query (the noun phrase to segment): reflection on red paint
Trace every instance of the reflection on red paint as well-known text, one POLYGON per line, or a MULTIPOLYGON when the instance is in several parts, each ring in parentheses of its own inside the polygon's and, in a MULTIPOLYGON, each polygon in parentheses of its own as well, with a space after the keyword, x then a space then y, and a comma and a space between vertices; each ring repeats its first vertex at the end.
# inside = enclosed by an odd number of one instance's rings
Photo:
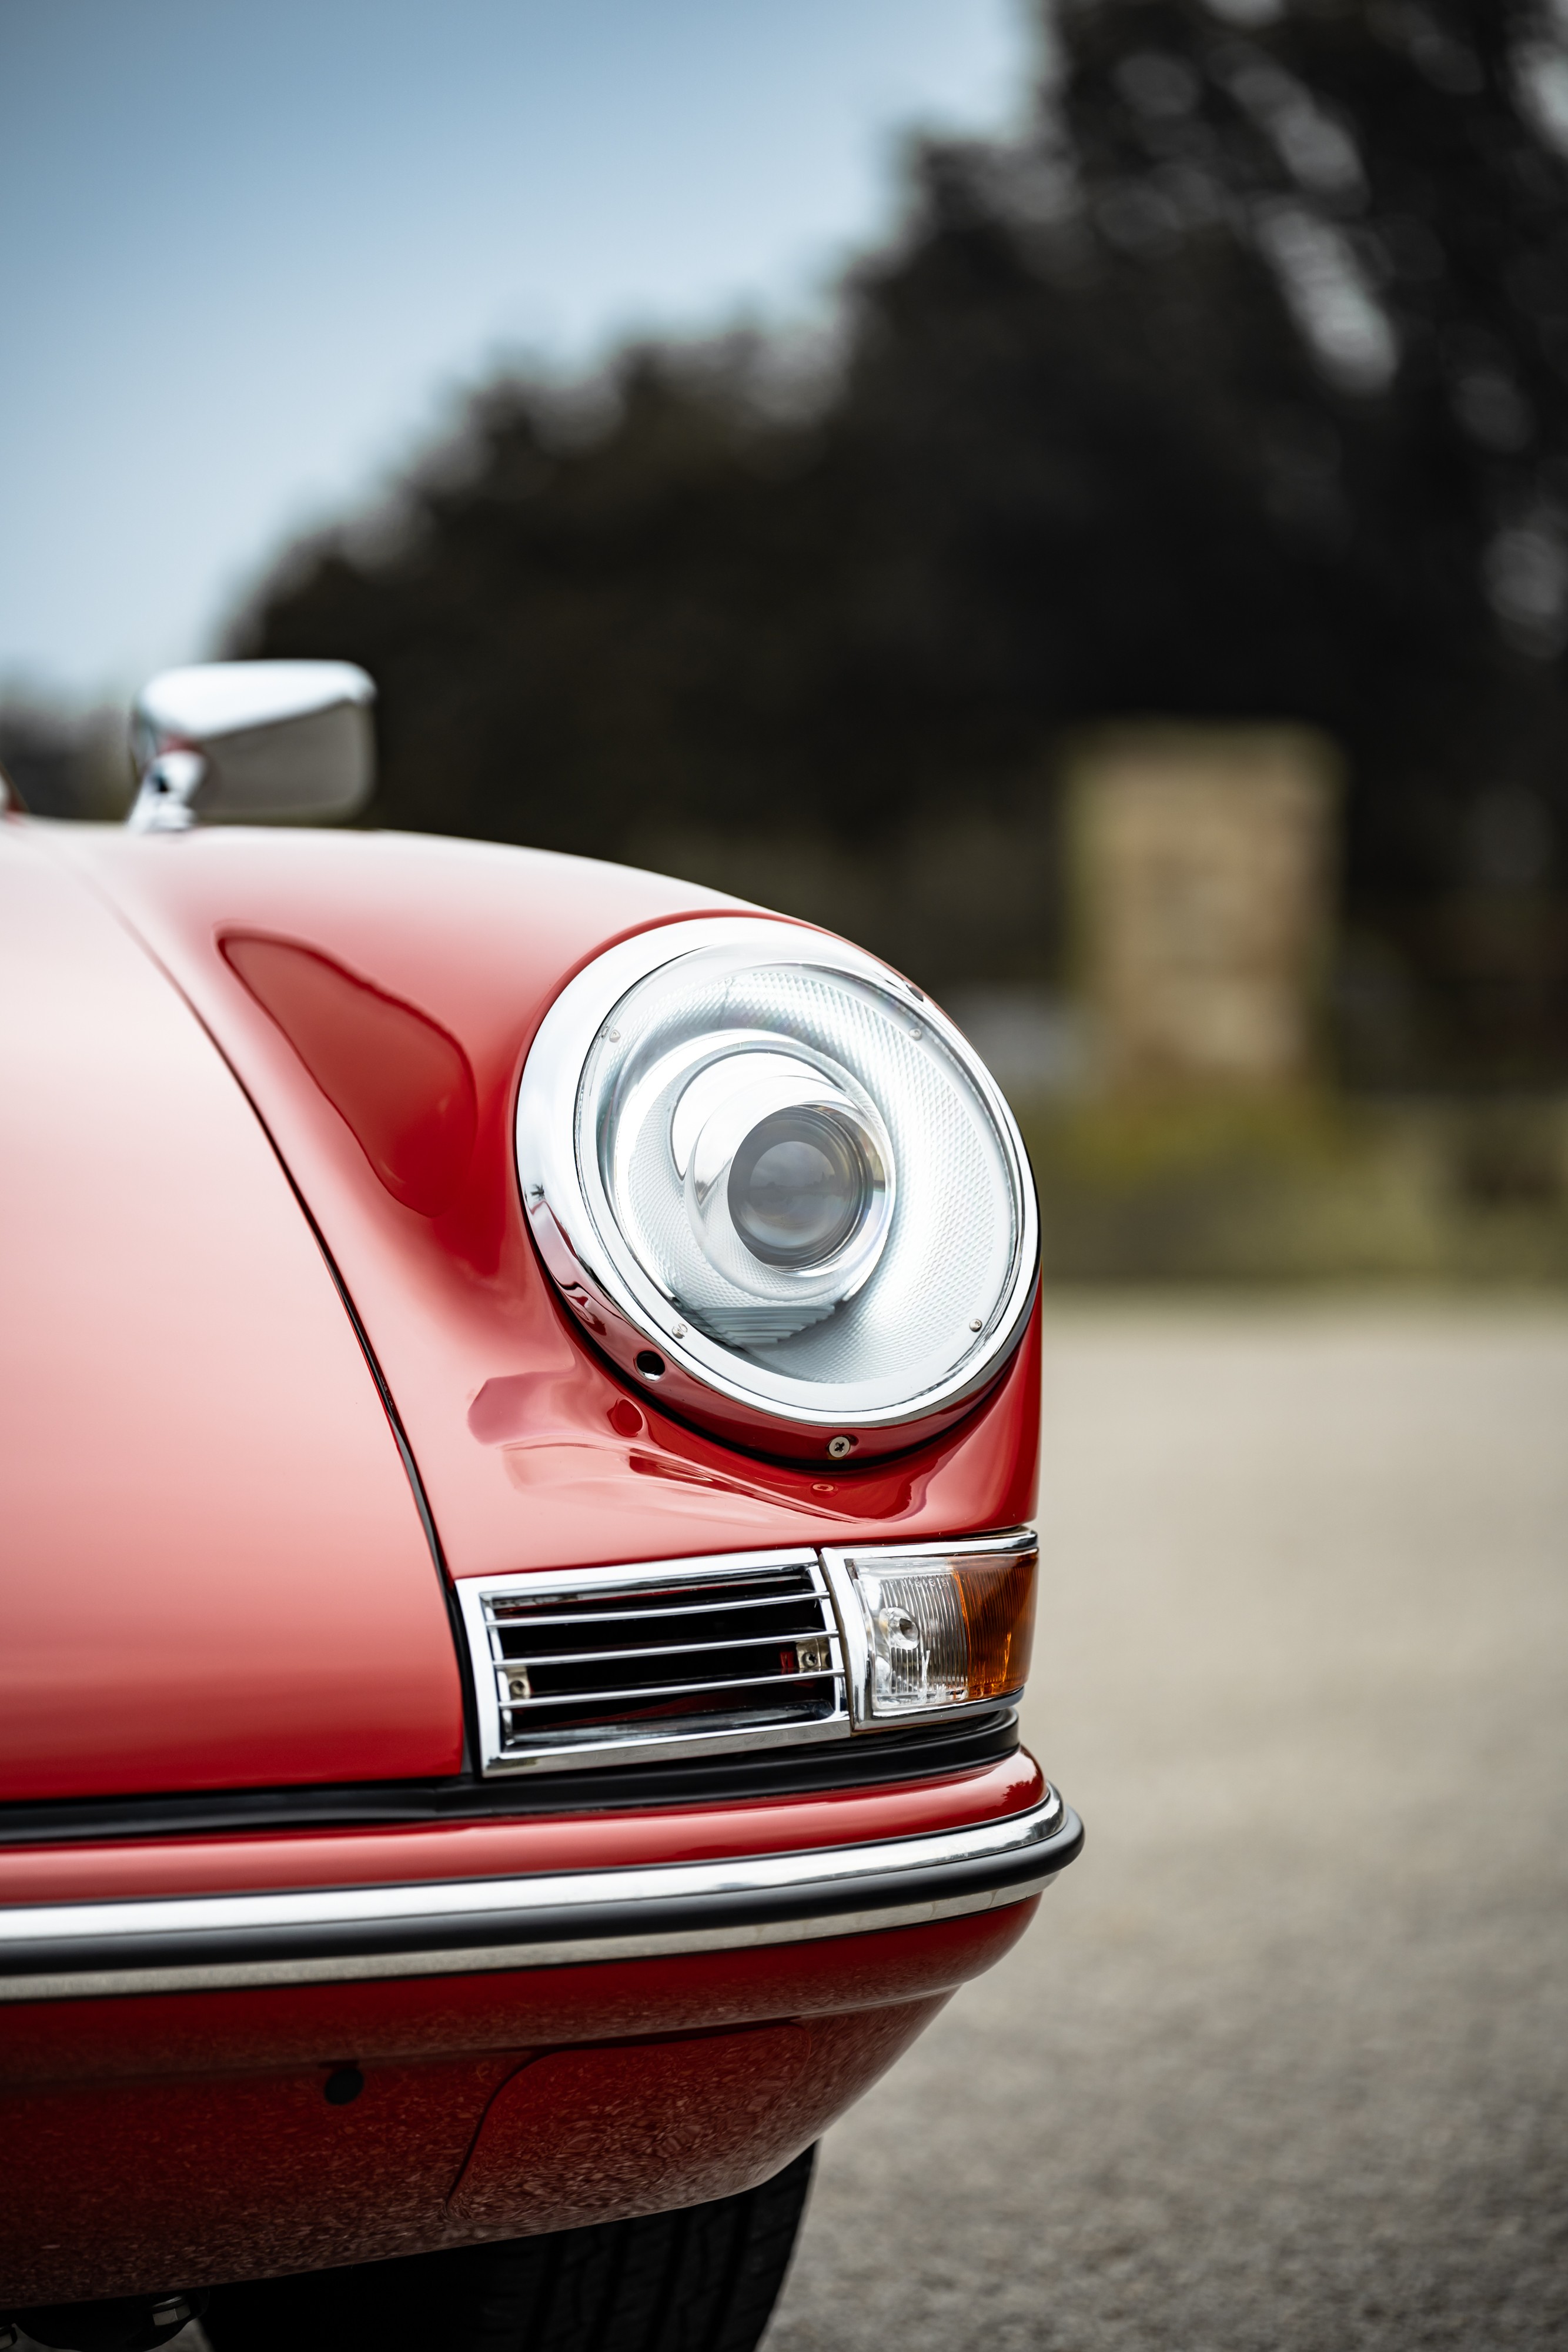
POLYGON ((455 1038, 416 1007, 382 990, 317 950, 286 939, 231 931, 220 942, 225 957, 251 993, 287 1037, 309 1074, 350 1129, 381 1181, 398 1202, 427 1218, 447 1208, 468 1170, 476 1129, 476 1093, 469 1060, 455 1038))

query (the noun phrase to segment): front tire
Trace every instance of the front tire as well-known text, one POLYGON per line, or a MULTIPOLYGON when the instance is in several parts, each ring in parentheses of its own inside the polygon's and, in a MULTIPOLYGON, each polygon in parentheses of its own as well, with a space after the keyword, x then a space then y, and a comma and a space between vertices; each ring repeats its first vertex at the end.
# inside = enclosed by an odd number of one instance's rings
POLYGON ((781 2289, 808 2196, 815 2151, 810 2148, 771 2180, 750 2191, 674 2211, 551 2234, 214 2289, 203 2323, 214 2352, 394 2352, 419 2345, 433 2352, 755 2352, 781 2289))

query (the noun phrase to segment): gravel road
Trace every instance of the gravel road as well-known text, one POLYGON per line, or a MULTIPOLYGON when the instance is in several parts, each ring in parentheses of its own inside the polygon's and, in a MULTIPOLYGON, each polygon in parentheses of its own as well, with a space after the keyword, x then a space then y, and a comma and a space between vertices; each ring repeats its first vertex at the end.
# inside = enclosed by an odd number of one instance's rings
POLYGON ((1088 1824, 1089 1844, 1010 1959, 958 1997, 920 2046, 827 2139, 813 2207, 767 2352, 1301 2352, 1540 2346, 1568 2336, 1568 1318, 1558 1307, 1058 1308, 1048 1349, 1043 1529, 1048 1599, 1026 1731, 1088 1824))

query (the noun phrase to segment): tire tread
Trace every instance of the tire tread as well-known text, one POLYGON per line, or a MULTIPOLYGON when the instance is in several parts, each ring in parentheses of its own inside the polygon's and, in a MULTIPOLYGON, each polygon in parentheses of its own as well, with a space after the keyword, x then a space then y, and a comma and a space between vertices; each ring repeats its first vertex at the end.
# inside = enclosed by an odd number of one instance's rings
POLYGON ((810 2148, 761 2187, 696 2207, 557 2233, 214 2289, 204 2326, 214 2352, 755 2352, 780 2293, 809 2191, 815 2152, 810 2148))

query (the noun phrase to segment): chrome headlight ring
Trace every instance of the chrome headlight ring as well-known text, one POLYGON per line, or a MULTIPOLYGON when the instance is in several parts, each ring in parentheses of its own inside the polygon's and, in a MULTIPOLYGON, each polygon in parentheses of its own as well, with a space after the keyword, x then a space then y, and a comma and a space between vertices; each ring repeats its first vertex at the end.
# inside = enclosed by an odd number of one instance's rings
POLYGON ((676 920, 612 946, 570 981, 542 1022, 524 1068, 517 1112, 517 1161, 526 1212, 544 1264, 580 1322, 639 1385, 657 1384, 661 1401, 767 1450, 837 1459, 885 1452, 953 1419, 996 1377, 1022 1332, 1037 1278, 1038 1229, 1033 1184, 1018 1129, 998 1090, 959 1033, 917 990, 865 952, 783 919, 716 916, 676 920))

